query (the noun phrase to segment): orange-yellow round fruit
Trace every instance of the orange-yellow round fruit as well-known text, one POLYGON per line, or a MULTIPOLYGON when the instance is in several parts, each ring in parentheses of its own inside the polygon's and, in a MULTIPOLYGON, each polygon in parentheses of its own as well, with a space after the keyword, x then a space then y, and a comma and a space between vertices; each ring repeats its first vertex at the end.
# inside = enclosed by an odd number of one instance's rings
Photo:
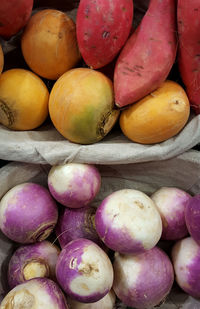
POLYGON ((112 129, 118 118, 119 114, 119 110, 116 110, 114 104, 114 98, 113 85, 110 79, 100 72, 86 68, 77 68, 69 71, 62 75, 55 83, 50 94, 49 105, 49 111, 52 122, 58 131, 67 139, 72 142, 82 144, 91 144, 99 141, 112 129))
POLYGON ((45 120, 48 115, 48 105, 49 93, 47 88, 43 81, 36 75, 30 71, 22 69, 12 69, 2 73, 0 76, 0 124, 1 124, 13 130, 30 130, 39 127, 45 120))
POLYGON ((51 9, 46 9, 38 12, 31 17, 22 36, 21 45, 23 55, 25 60, 28 65, 34 72, 43 77, 48 79, 55 80, 59 78, 64 73, 75 66, 80 59, 80 55, 77 43, 76 34, 76 27, 74 21, 63 12, 51 9))
POLYGON ((4 62, 4 56, 3 51, 1 45, 0 46, 0 74, 3 70, 4 62))
POLYGON ((125 136, 134 142, 144 144, 152 144, 164 141, 174 136, 183 129, 188 120, 190 112, 190 106, 188 98, 183 88, 175 82, 166 80, 159 88, 136 103, 132 105, 123 111, 122 112, 120 118, 120 127, 125 136))

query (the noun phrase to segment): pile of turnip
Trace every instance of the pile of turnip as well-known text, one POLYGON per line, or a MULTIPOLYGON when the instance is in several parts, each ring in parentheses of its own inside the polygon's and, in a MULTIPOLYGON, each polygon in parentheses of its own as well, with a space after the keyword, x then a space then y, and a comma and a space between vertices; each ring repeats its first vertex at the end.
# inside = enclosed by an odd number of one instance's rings
POLYGON ((68 163, 61 165, 56 165, 50 168, 47 179, 46 187, 35 183, 22 183, 10 189, 2 198, 0 202, 0 229, 10 239, 15 242, 16 246, 9 261, 7 275, 7 281, 9 288, 1 304, 1 309, 34 308, 82 309, 97 308, 113 309, 119 301, 132 308, 141 309, 152 308, 163 303, 171 291, 174 284, 178 284, 181 289, 193 297, 200 298, 200 227, 200 195, 193 196, 179 188, 171 187, 160 187, 150 196, 145 193, 135 189, 121 189, 108 195, 96 206, 102 182, 101 174, 98 167, 89 164, 73 163, 68 163), (163 242, 170 242, 168 249, 163 249, 163 242))

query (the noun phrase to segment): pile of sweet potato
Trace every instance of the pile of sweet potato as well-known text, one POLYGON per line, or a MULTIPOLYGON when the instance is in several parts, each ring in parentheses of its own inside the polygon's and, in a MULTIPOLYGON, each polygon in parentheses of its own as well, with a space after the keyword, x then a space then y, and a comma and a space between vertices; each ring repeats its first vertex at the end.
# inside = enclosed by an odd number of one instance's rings
POLYGON ((86 63, 94 68, 98 68, 103 66, 112 60, 120 49, 120 52, 115 67, 114 78, 115 100, 117 106, 122 107, 135 102, 139 100, 159 87, 167 78, 178 54, 179 67, 181 76, 186 88, 192 108, 199 114, 200 95, 199 79, 200 51, 200 1, 196 0, 186 1, 188 0, 167 0, 163 1, 157 0, 151 0, 148 9, 142 19, 141 23, 130 36, 127 41, 127 28, 130 32, 131 27, 130 22, 132 1, 98 1, 82 0, 78 9, 77 22, 77 37, 82 55, 86 63), (113 11, 112 18, 110 17, 111 7, 113 11), (115 18, 111 25, 111 19, 115 18))

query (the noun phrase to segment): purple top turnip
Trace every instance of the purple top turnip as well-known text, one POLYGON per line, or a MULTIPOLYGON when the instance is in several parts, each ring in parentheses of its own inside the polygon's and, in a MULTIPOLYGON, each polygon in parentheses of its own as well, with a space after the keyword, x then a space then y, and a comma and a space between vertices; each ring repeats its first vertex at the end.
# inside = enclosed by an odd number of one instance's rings
POLYGON ((194 240, 200 245, 200 194, 198 194, 190 199, 185 210, 185 217, 186 223, 189 233, 194 240))
POLYGON ((118 253, 115 253, 115 258, 113 266, 114 270, 114 280, 113 289, 118 298, 126 305, 134 308, 141 309, 152 308, 152 307, 160 304, 170 292, 174 281, 174 275, 172 263, 169 258, 161 249, 154 247, 154 248, 142 254, 136 256, 134 255, 122 255, 118 253))
POLYGON ((16 242, 27 244, 28 243, 33 243, 37 241, 41 241, 47 238, 53 230, 57 222, 58 216, 58 212, 57 205, 47 189, 40 185, 33 183, 23 183, 12 188, 5 194, 1 200, 0 205, 0 228, 5 235, 12 240, 16 242))
POLYGON ((142 253, 154 247, 160 239, 162 231, 162 222, 158 211, 153 201, 145 194, 137 190, 127 189, 114 192, 106 198, 105 198, 97 210, 95 218, 95 224, 97 233, 106 245, 108 247, 114 251, 126 254, 135 254, 142 253))
POLYGON ((93 242, 89 240, 85 239, 76 239, 67 244, 62 250, 59 256, 56 267, 56 273, 57 281, 68 296, 80 302, 87 303, 96 302, 105 296, 110 290, 112 286, 113 282, 113 268, 111 263, 108 257, 104 251, 97 245, 93 242))
POLYGON ((188 232, 186 225, 185 218, 185 209, 188 202, 191 198, 189 194, 182 190, 174 187, 162 187, 155 192, 151 197, 155 203, 160 214, 162 221, 163 229, 161 238, 165 240, 177 240, 187 236, 188 232))
POLYGON ((200 298, 200 247, 191 237, 187 237, 187 238, 180 240, 176 243, 172 249, 172 260, 175 272, 175 277, 176 281, 181 288, 188 294, 196 298, 200 298))
POLYGON ((70 208, 78 208, 83 207, 89 204, 95 197, 100 190, 101 182, 101 178, 100 174, 98 170, 95 166, 87 164, 71 163, 66 164, 53 166, 50 171, 48 177, 48 183, 49 189, 53 197, 61 204, 70 208))
POLYGON ((51 309, 68 309, 67 303, 65 297, 63 293, 57 284, 51 280, 46 278, 36 278, 25 282, 17 286, 8 293, 3 300, 1 304, 1 309, 9 309, 7 308, 14 309, 42 309, 46 308, 51 309))
POLYGON ((48 241, 44 241, 33 244, 22 246, 17 249, 12 256, 9 262, 8 273, 8 282, 11 289, 20 284, 28 280, 39 277, 48 277, 53 280, 56 278, 55 273, 55 269, 57 261, 60 251, 57 246, 53 245, 48 241))
POLYGON ((77 301, 70 298, 67 298, 67 302, 69 307, 69 309, 113 309, 115 304, 116 297, 112 289, 110 292, 106 294, 103 298, 98 301, 94 303, 81 303, 77 301))
POLYGON ((98 235, 96 231, 94 222, 96 210, 95 208, 90 206, 80 208, 76 209, 65 208, 59 217, 56 227, 56 234, 58 238, 61 247, 63 248, 66 244, 75 239, 80 238, 85 238, 93 241, 102 247, 103 244, 98 235))

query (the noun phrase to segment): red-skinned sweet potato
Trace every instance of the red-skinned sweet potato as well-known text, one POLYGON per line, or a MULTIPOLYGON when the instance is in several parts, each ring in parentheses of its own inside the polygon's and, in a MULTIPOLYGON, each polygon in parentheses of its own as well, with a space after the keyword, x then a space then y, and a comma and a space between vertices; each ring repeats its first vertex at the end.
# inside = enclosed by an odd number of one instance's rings
POLYGON ((33 0, 1 0, 0 3, 0 36, 1 36, 7 39, 18 32, 19 31, 24 27, 30 17, 32 10, 33 4, 33 0))
POLYGON ((115 69, 114 78, 115 99, 117 107, 122 107, 134 103, 158 88, 166 79, 174 63, 177 49, 176 28, 176 0, 151 0, 147 11, 137 29, 128 40, 122 50, 118 58, 115 69))
POLYGON ((131 29, 133 17, 133 0, 98 0, 94 1, 88 0, 81 0, 78 9, 76 22, 77 30, 77 37, 79 48, 83 58, 87 65, 94 69, 101 68, 112 61, 123 46, 128 38, 131 29))
POLYGON ((190 101, 190 105, 197 114, 200 114, 200 0, 189 0, 191 1, 183 0, 179 0, 178 3, 177 15, 178 23, 179 45, 178 54, 178 62, 180 74, 183 82, 186 87, 186 91, 190 101))

